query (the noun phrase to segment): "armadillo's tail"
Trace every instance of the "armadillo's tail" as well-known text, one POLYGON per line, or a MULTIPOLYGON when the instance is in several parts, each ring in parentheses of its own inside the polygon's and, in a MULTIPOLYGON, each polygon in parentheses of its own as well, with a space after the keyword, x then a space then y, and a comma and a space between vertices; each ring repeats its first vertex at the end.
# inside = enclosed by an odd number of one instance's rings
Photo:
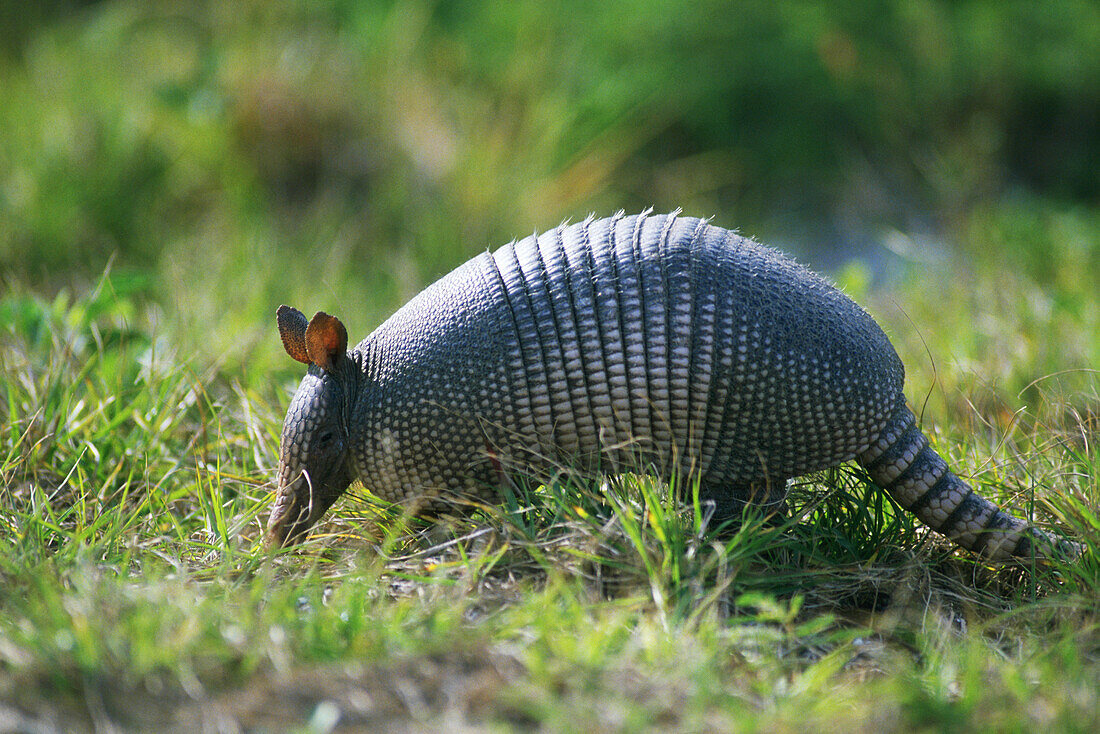
POLYGON ((929 446, 929 442, 917 425, 912 411, 902 404, 879 437, 858 459, 876 484, 888 491, 896 501, 930 527, 965 548, 993 561, 1003 561, 1013 558, 1073 558, 1080 555, 1081 547, 1075 543, 1053 538, 1024 521, 1005 513, 980 495, 948 469, 945 461, 929 446))

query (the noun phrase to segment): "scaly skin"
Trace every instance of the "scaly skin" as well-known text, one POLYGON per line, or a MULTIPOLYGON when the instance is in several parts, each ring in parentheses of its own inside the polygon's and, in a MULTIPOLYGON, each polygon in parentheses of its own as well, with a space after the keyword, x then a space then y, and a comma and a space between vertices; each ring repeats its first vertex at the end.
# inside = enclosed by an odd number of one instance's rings
POLYGON ((268 531, 273 544, 298 539, 354 479, 382 498, 424 515, 448 510, 463 498, 495 502, 503 471, 547 474, 563 464, 594 474, 643 470, 668 478, 700 477, 704 497, 732 515, 747 502, 781 503, 787 479, 857 458, 875 481, 926 523, 969 549, 993 559, 1066 550, 972 492, 929 447, 904 403, 904 369, 887 337, 867 313, 824 280, 777 252, 699 219, 623 214, 555 229, 476 257, 426 289, 348 353, 342 324, 321 312, 311 320, 284 306, 279 313, 280 334, 290 356, 312 365, 288 412, 282 438, 278 496, 268 531))

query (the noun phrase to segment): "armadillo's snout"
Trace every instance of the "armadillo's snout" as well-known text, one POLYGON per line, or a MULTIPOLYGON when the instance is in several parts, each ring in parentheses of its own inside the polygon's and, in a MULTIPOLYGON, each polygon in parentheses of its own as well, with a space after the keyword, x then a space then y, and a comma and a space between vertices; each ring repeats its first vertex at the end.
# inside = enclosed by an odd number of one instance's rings
POLYGON ((266 542, 269 547, 278 547, 292 545, 306 538, 307 533, 333 504, 348 486, 352 480, 342 460, 343 452, 338 446, 337 457, 321 456, 326 461, 306 462, 306 466, 296 463, 281 463, 279 474, 278 489, 268 522, 266 542))
MULTIPOLYGON (((280 481, 279 486, 269 519, 267 530, 267 544, 271 547, 279 547, 293 544, 303 539, 309 528, 313 525, 320 513, 312 510, 316 503, 310 502, 311 485, 305 472, 300 472, 297 478, 288 483, 280 481)), ((281 481, 284 473, 280 472, 281 481)))

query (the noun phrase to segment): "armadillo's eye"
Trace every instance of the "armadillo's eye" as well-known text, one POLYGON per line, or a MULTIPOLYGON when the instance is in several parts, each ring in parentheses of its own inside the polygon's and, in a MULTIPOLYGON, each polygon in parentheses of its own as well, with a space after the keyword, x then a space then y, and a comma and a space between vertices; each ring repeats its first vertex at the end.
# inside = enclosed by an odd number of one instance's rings
POLYGON ((325 447, 332 441, 333 435, 331 431, 326 431, 320 435, 318 439, 318 443, 319 447, 325 447))

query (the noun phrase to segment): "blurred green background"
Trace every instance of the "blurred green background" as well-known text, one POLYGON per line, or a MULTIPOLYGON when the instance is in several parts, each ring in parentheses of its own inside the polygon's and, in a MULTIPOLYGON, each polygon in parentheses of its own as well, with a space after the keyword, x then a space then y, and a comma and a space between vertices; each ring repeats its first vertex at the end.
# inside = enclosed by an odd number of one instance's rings
MULTIPOLYGON (((985 361, 974 368, 996 381, 998 359, 1026 366, 1015 387, 1048 371, 1096 365, 1100 252, 1100 7, 1094 0, 1016 0, 796 2, 397 1, 273 2, 3 1, 0 7, 0 283, 5 319, 17 318, 26 299, 67 298, 89 291, 109 268, 112 294, 183 357, 256 379, 274 366, 289 369, 273 330, 273 309, 282 302, 339 313, 356 340, 427 283, 477 252, 593 212, 681 208, 789 251, 830 274, 889 323, 935 330, 945 358, 985 361), (1060 333, 1050 354, 1037 334, 1060 333), (992 308, 990 329, 974 319, 992 308)), ((924 357, 920 334, 899 339, 903 357, 924 357)))

